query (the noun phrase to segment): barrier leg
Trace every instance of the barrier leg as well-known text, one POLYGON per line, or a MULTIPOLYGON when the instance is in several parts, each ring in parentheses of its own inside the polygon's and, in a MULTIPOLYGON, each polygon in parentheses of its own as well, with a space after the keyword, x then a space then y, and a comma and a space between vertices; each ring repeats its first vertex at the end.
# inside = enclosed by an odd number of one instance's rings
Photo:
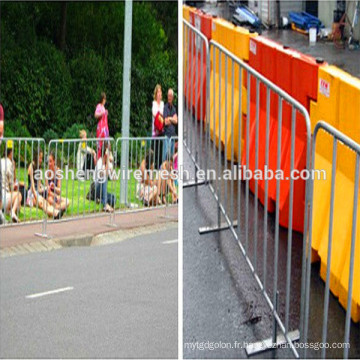
MULTIPOLYGON (((248 357, 256 355, 270 350, 274 350, 274 359, 275 357, 275 352, 276 348, 280 347, 288 342, 283 334, 277 335, 277 330, 278 328, 277 321, 274 314, 273 327, 273 332, 272 337, 253 343, 249 344, 245 349, 246 353, 248 357)), ((293 342, 300 340, 300 334, 299 330, 295 330, 288 333, 288 338, 293 342)), ((276 314, 278 311, 278 303, 279 291, 277 291, 276 296, 275 308, 276 314)))
POLYGON ((42 223, 42 229, 41 233, 35 233, 34 235, 38 237, 45 238, 46 238, 50 239, 51 237, 51 236, 47 234, 47 217, 48 216, 44 217, 44 219, 42 223))

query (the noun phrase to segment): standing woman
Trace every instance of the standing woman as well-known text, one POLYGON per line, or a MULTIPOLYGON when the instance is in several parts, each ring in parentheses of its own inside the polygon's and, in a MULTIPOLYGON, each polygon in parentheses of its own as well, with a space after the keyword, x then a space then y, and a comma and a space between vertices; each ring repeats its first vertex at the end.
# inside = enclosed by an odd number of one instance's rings
MULTIPOLYGON (((155 138, 163 135, 163 131, 164 124, 163 117, 164 107, 164 103, 162 100, 162 89, 160 84, 157 84, 154 90, 154 99, 152 103, 152 137, 155 138)), ((162 144, 160 140, 153 140, 153 147, 155 158, 155 166, 158 170, 161 164, 162 150, 162 144)))
MULTIPOLYGON (((108 121, 108 110, 105 109, 106 97, 106 96, 105 92, 102 92, 100 98, 100 102, 97 104, 95 112, 95 117, 98 121, 96 135, 97 139, 110 137, 109 136, 108 121)), ((97 158, 100 158, 101 156, 102 147, 103 143, 102 141, 97 141, 97 158)))

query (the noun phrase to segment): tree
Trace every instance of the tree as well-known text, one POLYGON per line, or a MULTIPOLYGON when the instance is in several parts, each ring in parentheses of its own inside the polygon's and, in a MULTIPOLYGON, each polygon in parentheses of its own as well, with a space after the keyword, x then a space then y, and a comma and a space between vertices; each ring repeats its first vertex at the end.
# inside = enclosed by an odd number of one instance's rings
POLYGON ((66 32, 67 12, 67 2, 62 2, 61 5, 61 19, 60 24, 59 43, 59 47, 61 51, 64 51, 66 44, 66 32))

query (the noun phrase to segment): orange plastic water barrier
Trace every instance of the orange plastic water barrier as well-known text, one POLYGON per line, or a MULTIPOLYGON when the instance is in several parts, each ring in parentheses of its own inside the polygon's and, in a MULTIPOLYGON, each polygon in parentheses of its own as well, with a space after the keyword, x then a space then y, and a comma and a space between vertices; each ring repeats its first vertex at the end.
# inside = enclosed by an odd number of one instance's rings
MULTIPOLYGON (((250 48, 249 64, 267 78, 292 96, 309 110, 311 99, 316 100, 317 92, 318 63, 315 59, 283 46, 261 36, 250 40, 249 48, 250 48)), ((280 216, 279 221, 282 226, 288 227, 289 219, 290 171, 292 112, 291 105, 283 101, 282 106, 281 168, 284 173, 285 180, 281 181, 280 192, 280 216)), ((277 170, 277 150, 278 104, 279 100, 277 95, 270 91, 269 132, 270 146, 268 168, 274 172, 277 170)), ((302 171, 306 166, 306 126, 302 115, 298 112, 296 114, 294 170, 302 171)), ((294 180, 294 192, 292 228, 302 233, 304 224, 305 180, 294 180)), ((259 140, 258 169, 265 169, 266 110, 266 86, 260 83, 259 114, 259 140)), ((253 172, 255 168, 256 111, 256 81, 253 77, 251 82, 250 97, 251 104, 250 109, 250 160, 249 167, 253 172)), ((271 213, 274 209, 274 201, 276 201, 276 179, 268 180, 268 209, 271 213)), ((258 180, 258 198, 264 205, 265 180, 258 180)), ((255 192, 255 179, 249 183, 251 190, 255 192)), ((245 153, 242 160, 245 165, 245 153)))

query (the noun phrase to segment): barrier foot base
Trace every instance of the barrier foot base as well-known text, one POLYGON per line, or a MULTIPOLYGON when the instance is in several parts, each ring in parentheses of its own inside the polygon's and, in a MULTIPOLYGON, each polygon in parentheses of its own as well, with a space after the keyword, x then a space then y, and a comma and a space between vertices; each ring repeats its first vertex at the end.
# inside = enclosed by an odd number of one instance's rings
POLYGON ((38 237, 49 239, 51 238, 51 236, 46 234, 40 233, 35 233, 34 235, 38 237))
POLYGON ((107 227, 116 228, 118 227, 117 224, 107 223, 109 224, 106 224, 107 227))
MULTIPOLYGON (((219 225, 221 226, 216 225, 212 226, 200 227, 199 230, 198 229, 200 235, 219 231, 226 230, 230 228, 229 224, 226 222, 224 222, 219 225)), ((233 227, 237 227, 237 221, 234 221, 233 223, 233 227)))
MULTIPOLYGON (((276 342, 274 345, 271 337, 267 339, 253 343, 250 344, 245 347, 245 349, 247 356, 253 356, 261 353, 267 351, 271 350, 287 343, 287 342, 284 335, 280 333, 277 337, 276 342)), ((299 330, 295 330, 293 331, 288 333, 288 336, 292 342, 298 341, 300 338, 300 334, 299 330)))
POLYGON ((189 181, 183 184, 183 188, 193 187, 196 186, 205 185, 207 182, 204 180, 200 181, 189 181))

